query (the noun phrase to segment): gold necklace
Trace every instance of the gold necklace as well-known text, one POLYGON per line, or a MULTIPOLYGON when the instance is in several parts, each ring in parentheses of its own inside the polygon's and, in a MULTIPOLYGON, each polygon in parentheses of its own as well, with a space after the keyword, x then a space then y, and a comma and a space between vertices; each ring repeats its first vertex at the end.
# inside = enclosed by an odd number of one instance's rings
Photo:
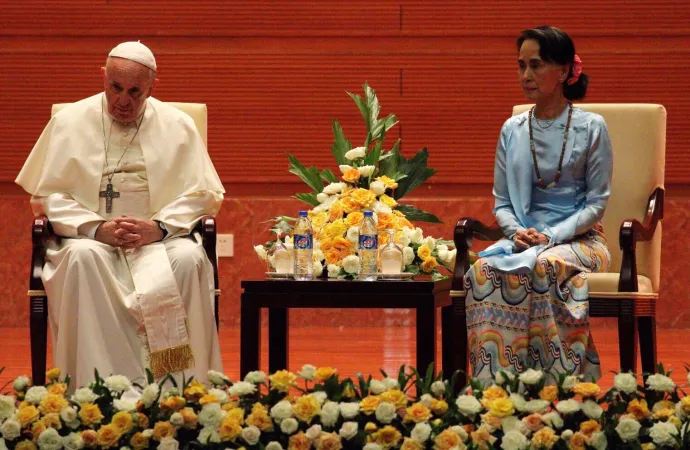
POLYGON ((540 174, 536 154, 536 147, 534 141, 532 119, 535 106, 532 107, 529 111, 529 126, 530 148, 536 175, 538 180, 539 186, 545 189, 555 187, 561 177, 563 160, 566 148, 569 129, 571 122, 573 107, 572 103, 568 101, 569 110, 567 123, 565 128, 562 149, 560 156, 557 170, 554 181, 547 186, 540 174))

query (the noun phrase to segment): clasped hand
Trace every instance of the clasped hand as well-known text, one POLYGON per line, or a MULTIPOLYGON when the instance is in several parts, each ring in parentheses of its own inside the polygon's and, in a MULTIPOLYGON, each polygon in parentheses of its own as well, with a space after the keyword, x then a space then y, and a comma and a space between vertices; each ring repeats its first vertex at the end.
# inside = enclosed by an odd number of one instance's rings
POLYGON ((134 218, 134 217, 123 216, 110 221, 103 222, 98 228, 95 235, 95 239, 108 245, 124 248, 137 248, 163 239, 163 233, 156 222, 152 220, 134 218))
POLYGON ((533 246, 540 245, 545 245, 549 243, 549 238, 545 235, 539 232, 534 228, 530 228, 526 230, 517 231, 513 237, 513 240, 519 252, 520 251, 525 250, 533 246))

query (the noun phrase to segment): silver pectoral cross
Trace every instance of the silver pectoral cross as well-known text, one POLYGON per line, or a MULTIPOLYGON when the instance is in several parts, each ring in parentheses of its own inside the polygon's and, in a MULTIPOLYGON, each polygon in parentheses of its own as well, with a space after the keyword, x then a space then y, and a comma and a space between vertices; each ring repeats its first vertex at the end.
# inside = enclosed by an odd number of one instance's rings
POLYGON ((99 194, 100 197, 105 197, 106 201, 106 213, 112 212, 112 202, 113 198, 117 198, 120 197, 120 193, 113 190, 113 185, 110 183, 108 183, 105 191, 100 191, 99 194))

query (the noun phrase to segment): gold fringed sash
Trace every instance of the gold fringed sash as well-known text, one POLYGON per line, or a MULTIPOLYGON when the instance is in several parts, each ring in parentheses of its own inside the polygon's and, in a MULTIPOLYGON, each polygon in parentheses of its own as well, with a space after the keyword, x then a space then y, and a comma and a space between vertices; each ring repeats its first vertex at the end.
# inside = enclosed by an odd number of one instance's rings
POLYGON ((176 347, 168 348, 150 353, 150 368, 155 378, 159 378, 171 373, 179 372, 194 366, 194 357, 190 344, 185 344, 176 347))

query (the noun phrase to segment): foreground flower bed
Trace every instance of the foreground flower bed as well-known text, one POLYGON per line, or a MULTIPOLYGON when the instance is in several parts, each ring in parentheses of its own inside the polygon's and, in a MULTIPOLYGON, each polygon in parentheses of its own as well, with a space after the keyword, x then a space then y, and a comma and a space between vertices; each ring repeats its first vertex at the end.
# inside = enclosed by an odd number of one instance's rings
POLYGON ((492 385, 484 387, 474 380, 456 396, 454 379, 419 375, 415 370, 402 368, 396 377, 367 378, 341 379, 334 368, 305 365, 299 373, 280 371, 268 376, 262 372, 253 372, 234 384, 221 373, 209 372, 210 386, 191 380, 178 387, 170 377, 155 383, 151 376, 143 387, 122 376, 96 377, 96 382, 67 395, 69 379, 61 379, 57 368, 47 372, 47 386, 32 386, 28 377, 17 377, 10 393, 0 396, 0 449, 45 450, 100 448, 173 450, 183 448, 326 450, 364 448, 368 450, 481 449, 689 448, 690 401, 660 367, 660 374, 649 376, 643 388, 631 373, 616 374, 613 388, 604 394, 596 384, 582 381, 578 377, 561 375, 557 378, 531 369, 519 376, 500 372, 492 385), (126 400, 135 390, 141 394, 139 400, 126 400))

